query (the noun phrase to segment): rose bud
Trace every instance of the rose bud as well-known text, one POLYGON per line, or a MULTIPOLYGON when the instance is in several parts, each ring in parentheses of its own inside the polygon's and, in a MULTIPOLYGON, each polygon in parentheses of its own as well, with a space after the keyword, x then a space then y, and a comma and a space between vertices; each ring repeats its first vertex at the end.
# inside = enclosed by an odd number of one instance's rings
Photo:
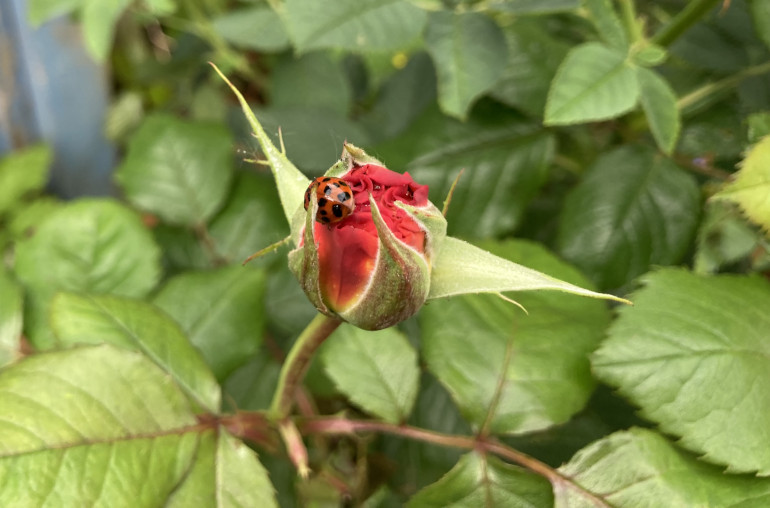
POLYGON ((401 174, 388 169, 356 147, 346 143, 341 161, 331 168, 326 175, 312 182, 305 197, 305 208, 300 208, 293 222, 292 232, 297 248, 289 254, 289 265, 308 297, 321 313, 341 319, 366 330, 379 330, 393 325, 415 314, 429 295, 431 267, 446 233, 446 221, 441 212, 428 199, 428 187, 415 183, 408 173, 401 174))

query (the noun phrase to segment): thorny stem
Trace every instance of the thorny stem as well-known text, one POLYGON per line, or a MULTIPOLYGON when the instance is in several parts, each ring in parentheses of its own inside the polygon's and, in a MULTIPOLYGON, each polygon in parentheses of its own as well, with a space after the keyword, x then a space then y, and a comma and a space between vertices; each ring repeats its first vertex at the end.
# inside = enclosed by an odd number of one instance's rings
POLYGON ((649 40, 654 44, 664 47, 668 46, 700 19, 704 15, 710 10, 718 4, 721 0, 691 0, 682 11, 681 11, 667 24, 663 27, 649 40))
POLYGON ((303 379, 314 354, 321 345, 342 322, 337 319, 318 314, 308 325, 298 338, 292 347, 282 367, 277 388, 269 410, 268 415, 272 420, 277 421, 285 419, 291 411, 296 390, 303 379))
POLYGON ((710 97, 737 86, 740 82, 747 78, 763 74, 770 72, 770 61, 762 64, 749 67, 733 75, 713 83, 707 84, 689 93, 681 98, 677 102, 677 107, 684 115, 697 105, 710 97))
POLYGON ((542 462, 532 457, 489 438, 476 438, 468 436, 451 435, 404 425, 396 425, 383 422, 371 421, 358 421, 337 417, 323 417, 302 422, 299 427, 302 433, 343 434, 353 434, 366 431, 386 433, 449 447, 473 450, 497 455, 522 466, 548 479, 555 488, 573 490, 581 496, 591 500, 595 506, 610 507, 607 503, 595 495, 576 484, 573 480, 542 462))

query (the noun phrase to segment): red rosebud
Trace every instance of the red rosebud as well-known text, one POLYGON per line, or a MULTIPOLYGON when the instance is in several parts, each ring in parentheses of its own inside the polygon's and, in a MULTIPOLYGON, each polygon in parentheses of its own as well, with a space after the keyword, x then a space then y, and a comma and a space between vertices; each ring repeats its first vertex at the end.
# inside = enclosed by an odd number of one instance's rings
POLYGON ((338 222, 323 224, 315 221, 317 199, 303 214, 305 230, 300 232, 299 247, 290 254, 290 265, 311 300, 321 312, 339 317, 359 327, 372 330, 388 327, 413 315, 425 301, 429 291, 431 262, 445 234, 446 222, 440 212, 428 199, 428 187, 415 182, 408 173, 401 174, 387 169, 355 147, 346 145, 341 162, 326 175, 339 177, 349 185, 353 192, 355 207, 353 213, 338 222))

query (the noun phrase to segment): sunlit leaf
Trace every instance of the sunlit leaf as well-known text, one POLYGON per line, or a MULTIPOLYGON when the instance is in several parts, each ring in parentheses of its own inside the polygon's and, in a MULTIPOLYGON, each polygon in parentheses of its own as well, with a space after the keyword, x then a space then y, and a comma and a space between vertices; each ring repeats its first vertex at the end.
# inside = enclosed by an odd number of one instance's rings
POLYGON ((0 367, 1 367, 15 360, 20 354, 19 349, 22 330, 23 313, 22 300, 22 294, 20 289, 10 278, 4 270, 0 270, 0 306, 0 367))
POLYGON ((61 207, 40 224, 32 237, 19 241, 16 253, 16 273, 29 293, 28 305, 25 310, 25 331, 38 349, 54 346, 54 340, 48 328, 48 310, 53 294, 61 290, 79 292, 106 293, 130 297, 143 297, 155 286, 160 277, 160 253, 151 235, 134 212, 112 200, 102 199, 83 199, 61 207))
POLYGON ((766 136, 752 148, 746 156, 739 171, 732 182, 728 183, 722 190, 712 198, 716 199, 724 199, 737 203, 748 217, 762 227, 770 235, 770 136, 766 136))
POLYGON ((285 49, 289 46, 289 39, 280 18, 271 8, 261 5, 226 12, 216 18, 212 22, 213 27, 224 39, 241 48, 268 51, 279 51, 285 49))
POLYGON ((645 506, 687 507, 706 506, 711 508, 732 507, 760 507, 770 502, 770 480, 764 479, 759 480, 752 476, 725 474, 721 468, 709 465, 678 449, 659 434, 649 430, 634 428, 628 431, 615 433, 589 446, 577 453, 569 463, 558 470, 585 490, 555 488, 557 507, 574 507, 597 506, 591 503, 591 498, 603 501, 610 506, 621 508, 645 506))
POLYGON ((741 276, 697 276, 682 270, 667 269, 643 277, 645 287, 634 295, 635 306, 621 309, 620 317, 610 329, 610 337, 594 355, 592 365, 598 376, 640 407, 642 416, 657 423, 664 432, 678 437, 678 443, 709 461, 725 465, 733 472, 758 472, 763 475, 770 475, 770 449, 756 444, 764 441, 770 421, 770 414, 764 409, 770 405, 770 393, 762 387, 770 383, 770 364, 768 353, 768 331, 770 327, 770 284, 762 278, 741 276))
POLYGON ((49 167, 53 155, 51 149, 45 145, 39 145, 15 152, 14 152, 0 160, 0 215, 6 213, 24 197, 42 189, 47 182, 49 167))
POLYGON ((170 374, 189 396, 208 411, 217 412, 220 404, 220 391, 215 379, 198 351, 193 347, 174 321, 152 305, 141 301, 105 295, 95 295, 60 293, 54 298, 51 307, 51 325, 60 343, 66 346, 107 343, 142 352, 162 369, 170 374))

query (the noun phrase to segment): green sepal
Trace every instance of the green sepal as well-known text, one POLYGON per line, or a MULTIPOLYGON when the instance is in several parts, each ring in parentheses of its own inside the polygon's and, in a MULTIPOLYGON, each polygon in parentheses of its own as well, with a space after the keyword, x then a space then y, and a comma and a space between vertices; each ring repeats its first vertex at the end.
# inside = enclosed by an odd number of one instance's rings
POLYGON ((314 228, 315 218, 318 208, 317 197, 314 193, 311 197, 310 204, 304 215, 305 220, 304 243, 302 247, 298 247, 289 253, 289 268, 294 273, 307 297, 319 311, 327 315, 334 316, 324 303, 321 294, 319 283, 319 271, 318 250, 314 235, 314 228))
POLYGON ((396 201, 395 206, 401 208, 426 231, 426 244, 424 249, 425 257, 430 267, 433 261, 440 253, 441 246, 446 236, 447 222, 443 214, 430 200, 427 205, 423 207, 415 207, 400 201, 396 201))
POLYGON ((628 300, 613 295, 594 292, 554 278, 543 273, 496 256, 489 252, 461 240, 448 236, 443 243, 441 253, 434 263, 431 274, 430 293, 427 299, 432 299, 468 293, 494 293, 506 291, 541 290, 545 289, 565 292, 595 298, 612 300, 630 304, 628 300))
POLYGON ((253 132, 253 136, 257 139, 274 176, 278 190, 280 199, 287 220, 291 225, 297 208, 297 204, 302 202, 306 190, 311 181, 291 163, 284 153, 275 146, 267 135, 243 96, 238 90, 212 62, 212 66, 219 76, 225 81, 235 94, 241 106, 243 112, 253 132))
POLYGON ((414 315, 424 303, 429 291, 430 277, 430 268, 424 256, 395 237, 384 221, 375 200, 369 195, 372 217, 378 233, 379 241, 378 259, 374 271, 365 291, 354 306, 338 314, 345 321, 366 330, 378 330, 392 326, 414 315))

